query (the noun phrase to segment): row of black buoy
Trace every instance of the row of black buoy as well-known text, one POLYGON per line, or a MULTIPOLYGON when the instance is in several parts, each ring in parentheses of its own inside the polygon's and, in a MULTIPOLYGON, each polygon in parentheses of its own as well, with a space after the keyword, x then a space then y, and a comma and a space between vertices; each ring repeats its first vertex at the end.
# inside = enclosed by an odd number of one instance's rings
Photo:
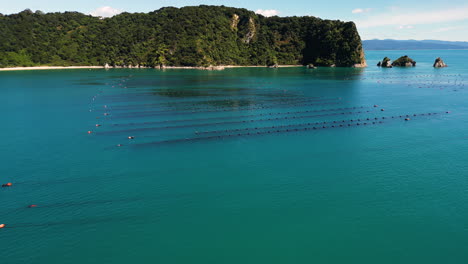
POLYGON ((207 123, 190 124, 182 125, 178 125, 158 127, 152 127, 138 128, 122 130, 116 130, 99 132, 98 134, 110 134, 121 133, 136 132, 157 130, 174 129, 182 128, 199 127, 221 125, 227 125, 247 123, 262 122, 284 120, 292 120, 299 119, 316 118, 342 115, 355 114, 368 113, 371 111, 359 111, 355 112, 346 112, 323 114, 316 115, 294 116, 278 117, 259 119, 255 119, 235 121, 230 121, 207 123))
POLYGON ((260 108, 272 108, 276 106, 289 105, 295 105, 307 103, 315 103, 332 102, 336 102, 340 100, 334 99, 316 99, 314 100, 300 100, 292 102, 285 102, 265 104, 260 103, 256 103, 244 106, 239 106, 233 105, 229 106, 217 107, 212 106, 208 107, 184 108, 178 109, 180 108, 170 108, 157 110, 151 107, 151 110, 139 112, 127 112, 122 116, 128 115, 149 114, 147 113, 154 114, 165 114, 169 113, 170 114, 176 112, 187 112, 191 113, 196 112, 205 112, 198 110, 217 111, 229 111, 229 108, 233 109, 237 111, 247 109, 245 110, 250 110, 260 108), (257 108, 254 107, 257 106, 257 108))
MULTIPOLYGON (((119 118, 130 118, 145 117, 165 115, 183 115, 203 113, 212 113, 235 112, 246 111, 259 110, 277 108, 290 108, 310 106, 319 106, 334 105, 341 104, 341 102, 330 102, 329 103, 325 103, 303 104, 297 104, 281 106, 256 107, 246 108, 221 109, 211 110, 199 111, 181 112, 177 111, 173 112, 161 112, 144 114, 136 115, 119 115, 115 117, 119 118)), ((111 113, 104 113, 105 116, 109 116, 111 113)))
MULTIPOLYGON (((175 106, 171 105, 159 107, 142 107, 135 105, 139 107, 130 108, 126 109, 119 108, 115 106, 109 107, 114 111, 123 111, 145 109, 149 109, 149 111, 154 112, 158 111, 161 112, 187 111, 204 110, 212 110, 216 107, 220 108, 234 108, 239 109, 243 107, 264 106, 273 106, 277 105, 294 104, 312 102, 325 102, 338 101, 342 98, 330 98, 326 99, 306 99, 282 100, 270 100, 270 102, 263 100, 258 101, 256 100, 246 100, 246 102, 227 100, 225 100, 233 103, 226 105, 209 105, 209 104, 218 102, 216 101, 208 101, 205 103, 196 104, 196 105, 205 104, 208 106, 198 107, 191 107, 193 106, 183 107, 175 106)), ((130 112, 135 114, 141 112, 130 112)))
MULTIPOLYGON (((411 120, 410 117, 425 116, 429 116, 439 114, 437 113, 424 113, 420 114, 404 115, 385 117, 372 117, 353 119, 348 120, 332 121, 328 121, 311 123, 293 124, 285 125, 281 125, 262 127, 247 128, 229 129, 224 130, 204 131, 201 132, 197 131, 193 132, 197 135, 209 134, 224 133, 230 132, 247 131, 267 129, 285 128, 292 127, 297 127, 314 125, 318 125, 333 124, 331 125, 338 124, 344 123, 353 122, 364 122, 369 121, 373 122, 375 120, 383 119, 387 119, 404 118, 406 122, 411 120)), ((450 112, 445 112, 448 113, 450 112)))
MULTIPOLYGON (((154 107, 166 107, 164 108, 185 106, 189 107, 202 105, 207 104, 216 104, 225 103, 234 104, 234 102, 243 101, 252 101, 252 97, 248 97, 244 99, 233 99, 232 97, 228 97, 231 99, 211 100, 206 100, 202 101, 198 100, 169 102, 162 103, 142 104, 118 105, 111 106, 113 110, 125 110, 142 108, 149 107, 153 108, 154 107)), ((320 100, 318 99, 327 100, 325 99, 332 100, 341 99, 339 98, 326 98, 320 97, 298 98, 294 97, 288 98, 281 97, 281 98, 254 100, 256 102, 299 102, 309 100, 320 100)))
POLYGON ((246 107, 219 108, 212 108, 214 107, 206 108, 199 108, 202 110, 193 110, 191 109, 187 110, 181 109, 183 110, 153 110, 142 112, 133 112, 122 114, 112 115, 119 118, 134 117, 141 117, 159 115, 182 115, 186 114, 209 113, 236 112, 243 111, 260 110, 264 109, 281 108, 288 108, 310 106, 333 105, 340 104, 340 101, 327 101, 329 100, 323 102, 309 103, 282 104, 269 105, 253 107, 250 106, 246 107))
POLYGON ((221 135, 202 137, 189 138, 168 140, 158 141, 154 142, 142 143, 132 145, 138 147, 143 146, 158 145, 163 144, 183 142, 196 141, 208 140, 213 139, 219 139, 237 137, 251 136, 262 135, 277 133, 295 132, 311 130, 320 130, 324 129, 337 128, 350 127, 354 126, 382 124, 384 121, 376 121, 378 122, 372 121, 374 122, 355 123, 349 124, 346 126, 341 125, 323 126, 317 126, 300 128, 282 129, 271 130, 263 131, 258 131, 254 133, 239 133, 235 134, 221 135))
MULTIPOLYGON (((264 128, 270 130, 260 131, 257 127, 257 129, 254 128, 255 132, 239 133, 243 131, 242 130, 234 131, 227 131, 230 132, 240 132, 238 133, 225 135, 221 134, 216 135, 212 136, 188 138, 165 140, 153 142, 142 143, 134 144, 133 146, 139 147, 174 143, 199 141, 217 139, 222 139, 227 138, 248 136, 263 135, 278 133, 296 132, 303 131, 310 131, 326 129, 339 128, 366 126, 381 124, 387 119, 402 118, 406 121, 411 121, 410 116, 427 116, 436 115, 439 113, 423 113, 421 114, 411 114, 396 116, 383 117, 372 120, 370 117, 368 121, 355 122, 358 120, 351 120, 347 123, 343 124, 343 121, 327 122, 325 125, 323 122, 318 124, 313 123, 299 124, 304 127, 297 126, 297 124, 295 128, 283 128, 277 127, 273 129, 266 127, 264 128)), ((450 113, 449 111, 444 113, 450 113)))
POLYGON ((336 108, 330 109, 308 110, 304 111, 284 112, 267 113, 257 114, 246 115, 232 116, 212 117, 206 118, 186 119, 176 120, 152 121, 148 122, 130 123, 118 124, 112 124, 112 126, 131 126, 138 125, 161 124, 173 123, 190 122, 196 122, 223 119, 221 120, 232 119, 244 118, 259 117, 268 116, 285 115, 294 114, 309 113, 330 112, 350 110, 357 109, 362 109, 366 107, 361 106, 360 107, 356 107, 336 108))

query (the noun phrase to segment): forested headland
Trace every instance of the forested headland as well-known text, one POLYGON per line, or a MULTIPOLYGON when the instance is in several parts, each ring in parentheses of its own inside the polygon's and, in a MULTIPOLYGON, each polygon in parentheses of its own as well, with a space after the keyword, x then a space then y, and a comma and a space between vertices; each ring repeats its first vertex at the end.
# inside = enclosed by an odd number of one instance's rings
POLYGON ((148 13, 123 13, 110 18, 100 18, 76 12, 54 13, 26 10, 17 14, 5 15, 0 14, 0 67, 57 66, 91 66, 96 65, 157 67, 161 66, 256 65, 267 65, 280 64, 284 65, 311 64, 318 66, 342 66, 347 67, 365 63, 361 40, 354 23, 334 20, 325 20, 314 17, 265 17, 248 10, 221 6, 194 6, 181 8, 167 7, 148 13))

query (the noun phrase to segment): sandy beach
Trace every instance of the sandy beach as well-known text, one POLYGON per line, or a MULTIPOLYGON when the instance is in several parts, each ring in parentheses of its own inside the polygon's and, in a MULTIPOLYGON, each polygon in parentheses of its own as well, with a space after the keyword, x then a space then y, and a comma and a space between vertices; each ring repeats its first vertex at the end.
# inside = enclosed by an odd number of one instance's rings
MULTIPOLYGON (((0 71, 12 71, 33 70, 50 70, 61 69, 59 70, 66 69, 105 69, 105 66, 38 66, 36 67, 18 67, 4 68, 0 68, 0 71)), ((222 70, 226 68, 234 68, 267 67, 263 65, 243 66, 233 65, 225 65, 221 66, 200 67, 180 66, 167 66, 162 69, 190 69, 211 70, 222 70)), ((279 65, 278 68, 291 67, 303 67, 303 65, 279 65)), ((116 67, 109 67, 108 69, 131 68, 129 67, 125 67, 120 66, 116 67)), ((151 67, 130 67, 133 69, 148 69, 151 67)), ((162 68, 154 68, 156 69, 160 69, 162 68)))
POLYGON ((4 68, 0 68, 0 71, 13 71, 32 70, 42 70, 61 69, 102 69, 105 67, 103 66, 40 66, 36 67, 20 67, 4 68))

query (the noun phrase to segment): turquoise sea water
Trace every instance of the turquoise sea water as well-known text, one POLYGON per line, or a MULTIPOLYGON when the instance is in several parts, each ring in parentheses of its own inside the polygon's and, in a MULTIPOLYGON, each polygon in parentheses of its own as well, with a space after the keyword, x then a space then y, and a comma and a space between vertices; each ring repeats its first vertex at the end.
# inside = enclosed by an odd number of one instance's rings
POLYGON ((13 182, 13 187, 0 189, 0 222, 7 226, 0 230, 0 264, 35 263, 360 263, 465 263, 468 259, 468 106, 468 51, 380 51, 366 53, 370 67, 365 69, 243 68, 220 71, 133 69, 98 70, 67 70, 0 72, 0 110, 1 114, 0 145, 0 183, 13 182), (418 62, 415 68, 381 69, 373 66, 386 55, 394 59, 407 54, 418 62), (450 68, 432 69, 432 63, 440 55, 450 68))

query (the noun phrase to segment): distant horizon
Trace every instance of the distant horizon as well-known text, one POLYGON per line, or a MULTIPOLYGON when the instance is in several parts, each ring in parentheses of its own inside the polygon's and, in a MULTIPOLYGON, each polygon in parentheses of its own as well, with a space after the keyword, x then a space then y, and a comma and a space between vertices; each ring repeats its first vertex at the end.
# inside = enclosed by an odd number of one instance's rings
POLYGON ((221 5, 239 8, 244 8, 265 16, 278 16, 282 17, 299 16, 312 16, 324 19, 348 21, 355 22, 363 40, 381 39, 408 40, 436 40, 468 42, 468 5, 465 0, 453 0, 449 3, 433 0, 416 0, 412 1, 396 0, 391 3, 376 3, 370 0, 362 0, 355 2, 340 0, 330 0, 325 3, 319 3, 312 6, 307 0, 298 0, 291 2, 260 0, 256 1, 238 0, 229 1, 221 0, 181 0, 174 2, 163 0, 156 3, 146 0, 135 0, 130 2, 122 0, 84 0, 77 2, 67 2, 56 0, 17 0, 1 7, 0 13, 7 15, 18 13, 27 9, 34 11, 38 10, 46 13, 55 12, 78 12, 89 15, 107 17, 111 17, 123 12, 134 13, 146 13, 170 6, 178 8, 186 6, 211 5, 221 5))
POLYGON ((376 38, 372 38, 374 39, 362 39, 362 41, 380 40, 384 40, 401 41, 436 41, 451 42, 455 42, 453 43, 459 42, 468 43, 468 41, 458 40, 453 40, 435 39, 391 39, 385 38, 387 39, 376 38))

